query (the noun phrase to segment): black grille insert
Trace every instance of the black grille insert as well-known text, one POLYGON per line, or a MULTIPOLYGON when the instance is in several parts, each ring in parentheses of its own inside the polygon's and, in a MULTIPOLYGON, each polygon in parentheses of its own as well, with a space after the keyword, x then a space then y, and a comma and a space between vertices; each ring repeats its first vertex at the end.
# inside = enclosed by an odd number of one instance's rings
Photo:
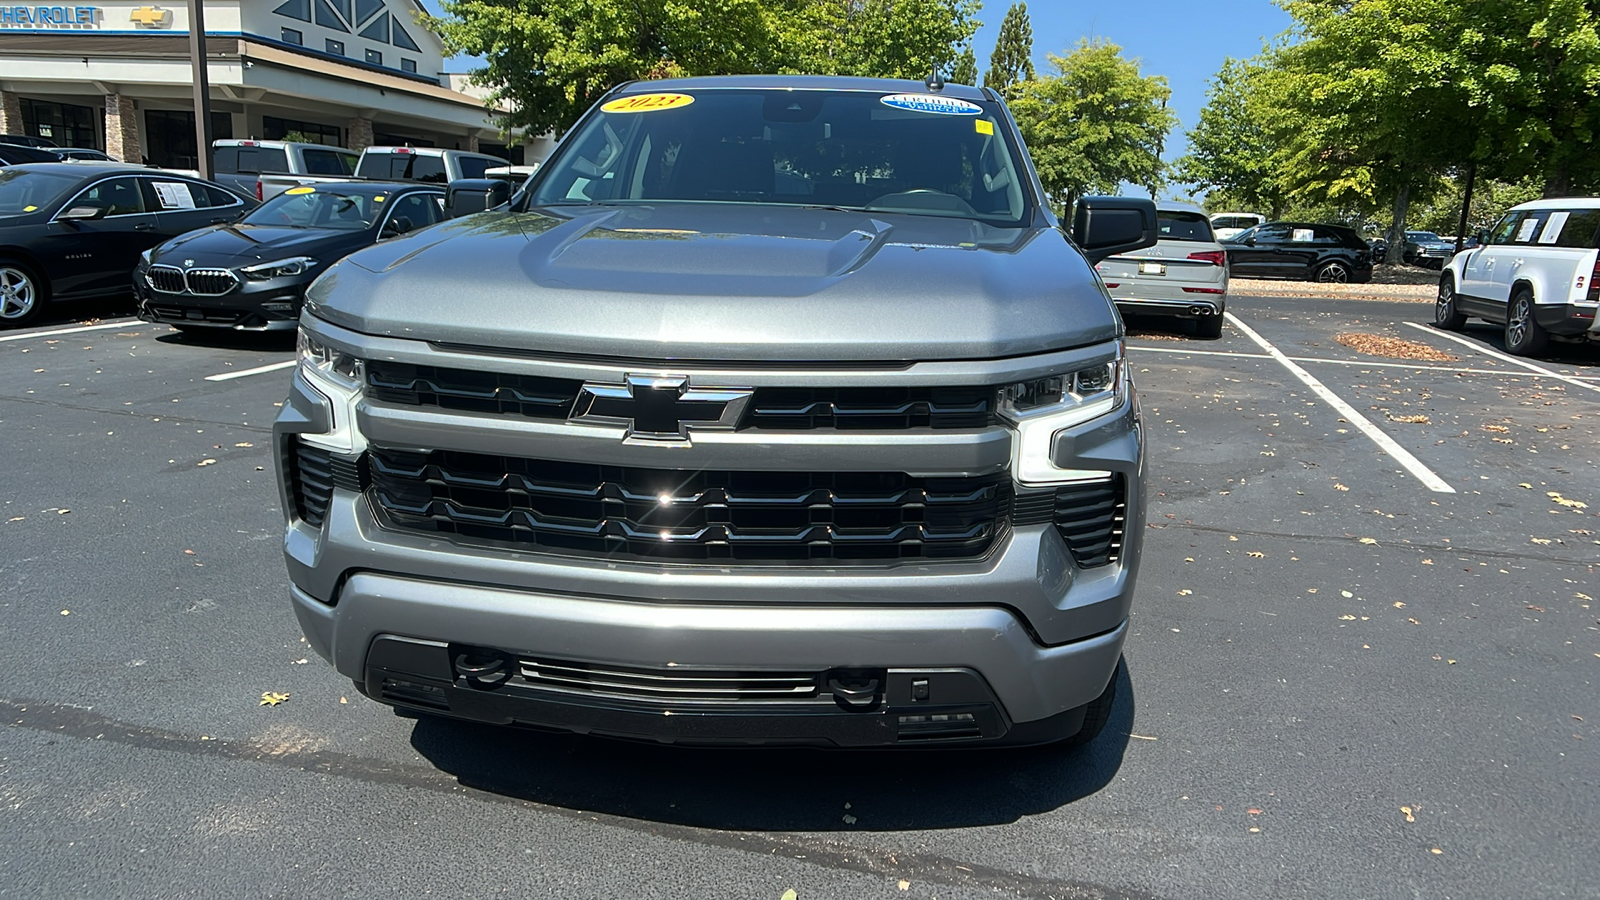
POLYGON ((449 451, 416 452, 373 448, 369 453, 371 495, 396 527, 453 534, 469 539, 531 544, 554 552, 656 559, 753 561, 943 559, 981 557, 1003 529, 1011 498, 1009 477, 918 478, 899 473, 697 472, 534 460, 449 451))
MULTIPOLYGON (((828 429, 851 430, 974 429, 995 425, 996 389, 981 387, 868 387, 810 388, 758 387, 738 427, 742 429, 797 431, 828 429)), ((556 420, 566 419, 572 411, 583 382, 576 380, 473 371, 372 360, 367 366, 369 394, 376 399, 395 404, 556 420)))
POLYGON ((1067 487, 1055 491, 1053 522, 1070 549, 1078 565, 1085 567, 1103 566, 1119 560, 1123 544, 1127 513, 1125 481, 1120 474, 1107 481, 1067 487))
POLYGON ((289 465, 292 490, 296 514, 300 519, 313 526, 320 526, 325 518, 331 499, 334 482, 334 472, 331 452, 305 443, 296 439, 290 448, 289 465))

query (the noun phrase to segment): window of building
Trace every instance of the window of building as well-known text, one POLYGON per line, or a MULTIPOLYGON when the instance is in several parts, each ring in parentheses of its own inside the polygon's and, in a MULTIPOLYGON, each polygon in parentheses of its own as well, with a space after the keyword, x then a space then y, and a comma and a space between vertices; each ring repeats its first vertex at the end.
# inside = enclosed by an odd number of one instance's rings
POLYGON ((345 55, 345 44, 341 41, 331 39, 327 39, 325 45, 327 53, 340 56, 345 55))
POLYGON ((274 13, 280 15, 307 22, 311 22, 311 15, 310 0, 288 0, 274 9, 274 13))
POLYGON ((413 74, 417 72, 417 63, 414 59, 401 58, 401 70, 413 74))
POLYGON ((392 28, 392 43, 400 48, 416 52, 420 52, 420 47, 414 42, 406 31, 396 21, 392 28))
POLYGON ((342 130, 338 127, 319 123, 288 119, 272 116, 263 116, 263 129, 265 140, 284 140, 291 134, 295 134, 298 138, 314 143, 342 146, 342 130))
POLYGON ((103 149, 103 130, 99 126, 97 110, 91 107, 35 100, 24 97, 20 101, 24 133, 49 140, 60 147, 76 147, 92 149, 103 149))
POLYGON ((299 30, 288 28, 281 28, 281 38, 283 42, 299 46, 303 46, 303 33, 299 30))
POLYGON ((390 17, 386 11, 374 19, 360 31, 359 36, 384 43, 389 43, 389 29, 390 17))
POLYGON ((365 50, 365 62, 370 65, 383 66, 383 54, 377 50, 369 48, 365 50))
POLYGON ((318 25, 349 34, 349 28, 345 25, 343 20, 327 0, 316 0, 315 20, 318 25))
MULTIPOLYGON (((144 114, 146 143, 149 164, 165 168, 198 169, 194 112, 179 110, 146 110, 144 114)), ((212 113, 212 139, 232 139, 232 117, 227 113, 212 113)), ((131 163, 137 160, 124 160, 131 163)))

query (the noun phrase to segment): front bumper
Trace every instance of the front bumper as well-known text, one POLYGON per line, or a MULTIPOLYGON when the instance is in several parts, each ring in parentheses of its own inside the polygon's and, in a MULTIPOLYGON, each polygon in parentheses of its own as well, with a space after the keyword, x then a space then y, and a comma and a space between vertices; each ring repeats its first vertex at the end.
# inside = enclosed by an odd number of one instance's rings
POLYGON ((143 321, 179 326, 224 329, 239 331, 291 331, 296 328, 305 290, 311 279, 279 278, 259 282, 245 281, 227 293, 218 295, 175 294, 156 290, 145 280, 142 269, 134 273, 133 286, 138 303, 137 314, 143 321))
MULTIPOLYGON (((1119 473, 1127 484, 1125 537, 1118 562, 1081 569, 1053 524, 1009 526, 983 558, 820 565, 671 563, 575 557, 509 545, 489 545, 391 527, 364 492, 336 486, 319 526, 290 515, 285 545, 294 609, 311 646, 371 697, 392 705, 492 723, 527 725, 664 741, 807 744, 860 746, 928 741, 1030 743, 1071 736, 1081 725, 1084 705, 1101 695, 1115 672, 1126 630, 1144 524, 1142 439, 1137 400, 1131 393, 1120 409, 1057 435, 1055 446, 1080 466, 1119 473), (654 700, 593 690, 553 689, 517 675, 488 686, 456 662, 472 653, 510 661, 555 660, 565 667, 621 667, 650 682, 707 673, 796 673, 815 678, 816 692, 792 702, 713 700, 666 691, 654 700), (877 678, 876 697, 865 705, 849 705, 829 689, 830 672, 877 678)), ((334 418, 329 402, 299 374, 274 430, 282 484, 286 482, 295 435, 327 433, 334 418)), ((431 437, 486 446, 496 435, 430 420, 431 437)), ((377 429, 381 404, 355 416, 377 429)), ((775 444, 767 456, 784 458, 775 444)))

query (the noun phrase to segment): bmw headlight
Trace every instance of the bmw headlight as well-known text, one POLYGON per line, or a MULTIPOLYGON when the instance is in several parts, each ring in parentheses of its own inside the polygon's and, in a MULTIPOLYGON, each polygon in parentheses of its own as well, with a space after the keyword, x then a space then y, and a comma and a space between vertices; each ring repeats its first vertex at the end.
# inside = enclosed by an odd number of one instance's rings
POLYGON ((1043 485, 1107 478, 1107 472, 1059 468, 1053 458, 1055 439, 1060 432, 1116 410, 1124 403, 1125 387, 1122 347, 1118 344, 1115 358, 1076 370, 1010 385, 1001 390, 999 412, 1016 430, 1013 466, 1014 479, 1025 485, 1043 485))
POLYGON ((241 268, 240 273, 250 280, 265 280, 273 278, 294 276, 303 274, 320 263, 314 257, 300 256, 262 263, 241 268))

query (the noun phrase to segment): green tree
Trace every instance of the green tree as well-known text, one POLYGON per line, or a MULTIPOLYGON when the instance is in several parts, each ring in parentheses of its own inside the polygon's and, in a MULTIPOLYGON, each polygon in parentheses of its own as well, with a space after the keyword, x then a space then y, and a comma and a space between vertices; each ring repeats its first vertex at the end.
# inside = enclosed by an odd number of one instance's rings
POLYGON ((1260 61, 1244 61, 1229 58, 1212 80, 1197 124, 1187 132, 1189 151, 1174 164, 1174 179, 1206 192, 1208 208, 1221 203, 1215 210, 1255 211, 1280 219, 1289 197, 1273 158, 1278 145, 1267 106, 1267 98, 1260 84, 1265 69, 1260 61))
POLYGON ((1160 150, 1167 135, 1178 121, 1166 105, 1171 93, 1164 76, 1142 76, 1138 62, 1122 58, 1121 48, 1108 42, 1083 40, 1066 56, 1049 55, 1055 74, 1020 83, 1012 108, 1045 188, 1060 209, 1068 210, 1077 198, 1092 192, 1115 193, 1123 181, 1143 185, 1155 193, 1164 183, 1160 150))
POLYGON ((950 72, 949 81, 958 84, 974 86, 978 84, 978 75, 975 56, 972 46, 968 43, 957 58, 950 72))
POLYGON ((778 53, 772 69, 750 68, 745 71, 774 71, 829 75, 852 75, 923 80, 935 70, 946 71, 958 58, 958 47, 970 41, 979 24, 975 18, 978 0, 780 0, 772 5, 771 15, 778 53))
POLYGON ((1013 87, 1022 82, 1032 81, 1036 76, 1032 60, 1032 30, 1025 2, 1018 2, 1009 7, 1001 23, 989 67, 984 76, 984 86, 994 90, 1009 98, 1015 96, 1013 87))

